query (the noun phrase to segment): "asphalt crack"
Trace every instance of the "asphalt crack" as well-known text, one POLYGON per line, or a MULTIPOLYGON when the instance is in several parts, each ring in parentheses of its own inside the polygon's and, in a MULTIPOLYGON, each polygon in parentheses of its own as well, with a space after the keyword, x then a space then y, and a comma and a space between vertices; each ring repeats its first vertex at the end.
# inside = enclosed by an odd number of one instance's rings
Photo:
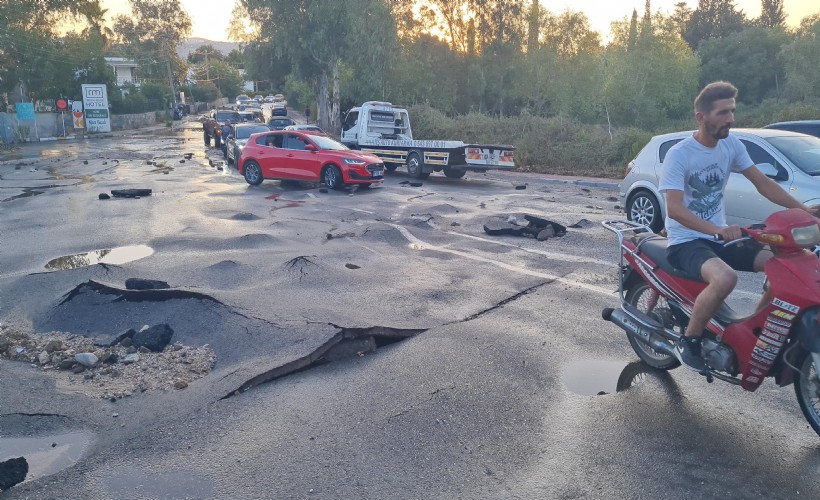
POLYGON ((260 385, 300 372, 322 365, 351 358, 360 357, 375 352, 378 348, 397 343, 427 331, 427 329, 402 329, 380 326, 361 328, 343 328, 330 324, 336 328, 341 328, 336 334, 318 348, 306 355, 255 376, 243 383, 236 389, 221 398, 223 400, 245 392, 260 385))
POLYGON ((500 308, 533 292, 546 285, 556 282, 559 279, 551 279, 535 285, 513 295, 505 299, 490 307, 480 311, 460 320, 447 323, 447 325, 458 323, 463 323, 471 321, 500 308))
POLYGON ((207 300, 225 306, 222 302, 209 295, 185 290, 171 289, 135 290, 124 289, 101 283, 93 280, 89 280, 77 286, 63 296, 63 300, 57 305, 62 305, 70 301, 80 294, 90 290, 99 293, 118 296, 113 302, 127 301, 130 302, 161 302, 176 299, 194 299, 207 300))

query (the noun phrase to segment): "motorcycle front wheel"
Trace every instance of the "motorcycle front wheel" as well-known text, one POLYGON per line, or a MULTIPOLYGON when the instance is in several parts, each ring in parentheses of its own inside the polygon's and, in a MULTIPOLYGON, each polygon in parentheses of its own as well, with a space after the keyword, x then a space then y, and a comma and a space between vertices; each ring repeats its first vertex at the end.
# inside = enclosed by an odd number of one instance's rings
MULTIPOLYGON (((679 330, 674 321, 673 315, 665 298, 643 281, 633 285, 627 292, 625 298, 628 303, 644 314, 654 319, 669 329, 679 330)), ((628 339, 633 349, 643 362, 656 369, 667 370, 677 368, 680 364, 678 358, 656 351, 647 344, 627 334, 628 339)))
POLYGON ((812 357, 809 352, 804 352, 800 357, 796 365, 800 369, 799 373, 794 372, 794 382, 795 392, 801 409, 806 419, 817 434, 820 435, 820 380, 812 357))

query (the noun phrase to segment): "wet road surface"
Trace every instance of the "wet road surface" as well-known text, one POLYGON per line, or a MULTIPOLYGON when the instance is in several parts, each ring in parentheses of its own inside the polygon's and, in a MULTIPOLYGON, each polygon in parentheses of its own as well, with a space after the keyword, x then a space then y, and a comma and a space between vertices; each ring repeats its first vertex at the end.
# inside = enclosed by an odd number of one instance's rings
MULTIPOLYGON (((54 438, 53 456, 37 459, 63 464, 4 493, 11 498, 689 498, 693 497, 810 498, 820 495, 820 441, 804 422, 790 387, 781 390, 768 382, 754 395, 679 369, 666 374, 642 369, 621 331, 600 319, 600 309, 615 304, 616 238, 599 226, 601 220, 620 217, 614 191, 553 182, 531 175, 486 173, 451 181, 436 173, 420 187, 409 187, 404 172, 389 174, 383 186, 349 192, 320 192, 317 185, 285 188, 273 180, 251 188, 232 167, 219 168, 222 153, 204 147, 195 123, 187 130, 34 146, 0 163, 0 321, 6 326, 93 336, 114 334, 145 324, 169 323, 185 345, 210 345, 218 356, 214 370, 182 391, 146 391, 113 401, 79 396, 28 363, 0 361, 0 461, 54 438), (481 226, 489 219, 526 213, 581 226, 548 241, 486 235, 481 226), (133 277, 167 281, 171 290, 130 301, 123 282, 133 277), (99 192, 150 187, 151 197, 99 200, 99 192)), ((747 276, 732 301, 740 310, 753 308, 761 280, 747 276)))

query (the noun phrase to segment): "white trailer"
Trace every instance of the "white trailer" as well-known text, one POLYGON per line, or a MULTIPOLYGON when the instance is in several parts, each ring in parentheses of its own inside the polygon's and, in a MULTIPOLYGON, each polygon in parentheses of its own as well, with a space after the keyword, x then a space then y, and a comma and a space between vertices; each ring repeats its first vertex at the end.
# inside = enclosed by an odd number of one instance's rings
POLYGON ((509 170, 515 167, 513 157, 514 146, 510 145, 496 145, 468 144, 461 141, 427 140, 413 140, 408 110, 387 102, 369 101, 348 111, 344 118, 341 141, 349 147, 374 154, 382 158, 388 171, 394 171, 400 166, 406 166, 409 174, 420 179, 426 178, 433 172, 442 171, 448 178, 462 178, 468 171, 483 172, 493 169, 509 170))

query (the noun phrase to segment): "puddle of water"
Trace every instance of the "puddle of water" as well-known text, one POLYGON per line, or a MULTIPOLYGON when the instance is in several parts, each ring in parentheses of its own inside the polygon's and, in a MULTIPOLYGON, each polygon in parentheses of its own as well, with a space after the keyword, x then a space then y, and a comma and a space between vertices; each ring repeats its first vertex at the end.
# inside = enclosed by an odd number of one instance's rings
POLYGON ((84 253, 60 257, 49 261, 44 267, 49 270, 65 270, 81 268, 100 263, 105 264, 119 265, 141 259, 151 255, 155 252, 151 247, 144 245, 134 245, 106 249, 96 250, 84 253))
POLYGON ((0 438, 0 462, 13 458, 24 457, 28 463, 29 469, 26 482, 53 474, 63 470, 78 462, 83 457, 93 437, 89 433, 76 432, 39 437, 0 438))
POLYGON ((584 360, 571 363, 565 367, 563 380, 566 387, 574 393, 584 396, 592 396, 610 394, 623 391, 642 383, 651 369, 639 362, 626 363, 615 361, 593 360, 584 360))

